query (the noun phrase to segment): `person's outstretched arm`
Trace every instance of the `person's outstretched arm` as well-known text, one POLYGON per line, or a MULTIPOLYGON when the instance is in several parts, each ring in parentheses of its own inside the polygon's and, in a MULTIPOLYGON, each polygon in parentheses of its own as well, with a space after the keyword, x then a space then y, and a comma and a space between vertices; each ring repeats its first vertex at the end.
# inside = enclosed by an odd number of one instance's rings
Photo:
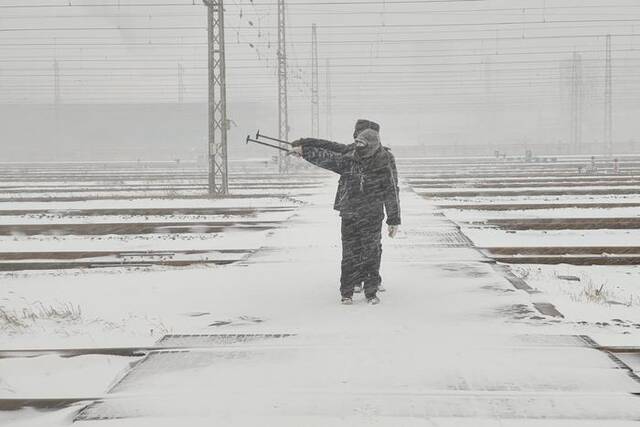
POLYGON ((346 153, 350 149, 349 145, 322 139, 312 138, 303 138, 297 140, 293 142, 293 146, 301 146, 318 148, 342 154, 346 153))
POLYGON ((343 144, 311 138, 299 139, 293 143, 293 153, 303 158, 307 161, 319 167, 341 174, 348 170, 348 162, 343 155, 348 150, 348 146, 343 144))

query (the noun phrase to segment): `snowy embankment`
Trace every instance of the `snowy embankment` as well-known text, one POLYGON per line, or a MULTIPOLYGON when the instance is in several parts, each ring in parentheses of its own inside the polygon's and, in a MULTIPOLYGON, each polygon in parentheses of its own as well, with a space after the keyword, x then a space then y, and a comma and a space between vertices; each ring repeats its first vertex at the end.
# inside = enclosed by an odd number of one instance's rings
POLYGON ((527 282, 530 286, 547 294, 551 297, 554 304, 567 318, 573 321, 595 323, 605 327, 610 324, 626 328, 640 328, 640 266, 575 266, 565 265, 520 265, 512 266, 512 271, 527 282))
POLYGON ((457 222, 469 222, 482 221, 496 219, 523 219, 546 218, 628 218, 640 216, 640 208, 636 207, 609 207, 603 205, 599 208, 555 208, 551 207, 536 209, 516 210, 518 209, 488 211, 470 210, 446 209, 446 216, 457 222))
POLYGON ((631 177, 616 175, 581 176, 569 178, 583 184, 562 187, 551 167, 540 169, 527 178, 516 177, 516 170, 500 169, 506 176, 499 179, 483 177, 450 180, 450 186, 442 184, 442 188, 428 188, 428 182, 418 185, 417 192, 428 196, 433 202, 444 207, 445 216, 459 224, 464 234, 479 248, 488 248, 487 255, 501 257, 506 263, 509 258, 550 256, 548 262, 560 262, 556 265, 512 264, 511 269, 536 291, 540 291, 571 322, 580 322, 615 327, 617 331, 640 329, 640 276, 637 266, 608 266, 570 265, 573 257, 608 257, 606 250, 619 247, 615 254, 623 264, 625 256, 636 259, 636 251, 632 250, 640 239, 640 230, 630 226, 620 229, 605 229, 606 225, 620 228, 621 224, 611 224, 611 219, 638 218, 640 211, 637 206, 623 204, 638 204, 640 200, 636 186, 631 182, 626 185, 615 185, 631 177), (594 220, 593 225, 585 224, 585 229, 549 229, 565 227, 582 228, 571 223, 572 219, 594 220), (546 227, 544 221, 534 224, 529 221, 536 219, 547 220, 564 219, 546 227), (518 227, 523 229, 509 229, 519 219, 518 227), (597 180, 603 182, 597 186, 589 184, 597 180), (527 230, 527 223, 539 229, 527 230), (585 194, 570 194, 577 190, 585 194), (516 195, 520 192, 531 193, 526 195, 516 195), (610 219, 599 223, 597 219, 610 219), (546 253, 545 248, 555 249, 546 253), (608 191, 612 194, 600 194, 608 191))
MULTIPOLYGON (((438 205, 446 205, 446 206, 459 204, 463 205, 468 204, 530 204, 539 203, 543 205, 547 208, 552 209, 552 204, 579 203, 640 203, 640 191, 639 194, 622 194, 574 195, 570 194, 564 195, 547 195, 543 194, 537 195, 520 196, 507 194, 503 195, 471 197, 456 196, 443 198, 436 196, 429 196, 429 199, 438 205)), ((421 190, 416 190, 419 194, 421 190)))
MULTIPOLYGON (((0 187, 0 196, 19 200, 0 203, 0 226, 5 234, 0 237, 0 269, 20 263, 36 266, 40 263, 51 264, 53 269, 39 271, 7 271, 0 273, 0 339, 3 349, 148 346, 170 332, 200 330, 225 325, 231 328, 241 328, 262 321, 247 313, 211 311, 224 303, 207 304, 235 287, 234 279, 225 279, 225 267, 214 265, 176 268, 156 267, 127 267, 126 262, 149 259, 239 261, 263 247, 273 231, 291 219, 305 202, 301 194, 325 182, 313 176, 300 176, 295 185, 288 185, 291 177, 263 176, 257 181, 247 174, 232 185, 246 187, 235 191, 233 197, 218 199, 181 197, 197 193, 180 189, 180 197, 158 198, 153 196, 177 196, 176 191, 168 189, 129 191, 124 180, 106 185, 84 181, 82 172, 79 176, 81 182, 70 185, 46 179, 52 171, 45 171, 33 181, 9 183, 0 187), (114 263, 111 269, 62 269, 66 261, 72 262, 77 255, 80 261, 114 263), (157 230, 143 235, 135 231, 135 225, 158 224, 157 230), (3 190, 16 185, 30 191, 21 193, 14 188, 5 194, 3 190), (201 224, 215 224, 220 226, 207 232, 201 224), (100 234, 100 227, 117 230, 108 234, 100 234), (89 198, 81 201, 67 201, 69 197, 89 198), (39 197, 43 200, 23 201, 18 199, 39 197), (181 252, 203 251, 187 256, 181 252), (174 224, 165 231, 162 224, 174 224)), ((0 397, 37 397, 100 396, 138 358, 101 355, 80 356, 68 359, 51 355, 24 359, 0 359, 0 397)), ((149 173, 139 172, 146 185, 171 188, 177 181, 150 180, 149 173)), ((167 171, 168 177, 176 171, 167 171)))
MULTIPOLYGON (((640 267, 634 265, 628 266, 577 266, 565 264, 555 265, 534 265, 519 264, 510 266, 514 273, 524 279, 531 287, 544 293, 565 317, 567 321, 619 325, 640 329, 640 267), (580 280, 565 280, 564 276, 576 277, 580 280)), ((463 233, 472 240, 477 247, 487 248, 530 247, 572 247, 635 246, 640 237, 640 230, 589 230, 507 231, 490 228, 462 227, 463 233)))
MULTIPOLYGON (((40 337, 40 342, 55 346, 66 342, 87 343, 92 337, 96 343, 151 343, 158 337, 156 327, 163 325, 166 332, 197 334, 228 333, 291 333, 297 335, 283 340, 162 354, 145 364, 86 414, 90 420, 79 424, 90 426, 224 425, 333 426, 405 425, 494 426, 590 426, 590 418, 618 427, 640 414, 631 393, 639 387, 601 351, 589 348, 575 336, 575 325, 544 318, 531 309, 531 295, 515 289, 474 249, 461 243, 447 244, 439 238, 459 234, 457 228, 430 205, 409 192, 403 191, 403 233, 393 240, 384 237, 383 276, 388 289, 380 306, 368 306, 359 295, 354 306, 339 305, 339 219, 331 211, 332 188, 269 237, 264 248, 246 264, 214 269, 192 269, 53 277, 47 284, 35 277, 14 278, 14 287, 30 297, 50 288, 81 306, 84 317, 116 319, 132 312, 140 315, 110 335, 107 328, 89 333, 86 321, 71 338, 53 335, 40 337), (96 421, 97 416, 115 419, 96 421)), ((22 410, 24 425, 70 425, 73 410, 38 415, 22 410)), ((81 385, 66 392, 96 390, 81 385)))
MULTIPOLYGON (((5 291, 0 299, 0 332, 7 337, 11 347, 47 346, 56 341, 58 346, 81 345, 94 345, 96 336, 100 336, 101 346, 153 340, 166 332, 161 319, 135 306, 127 307, 128 296, 139 305, 142 297, 153 294, 155 289, 167 280, 179 283, 189 282, 189 274, 206 275, 219 266, 167 271, 164 277, 161 272, 138 270, 55 270, 39 272, 6 272, 0 274, 0 282, 5 291), (63 342, 56 340, 60 333, 65 337, 63 342), (79 307, 78 313, 67 308, 79 307)), ((135 234, 94 236, 69 235, 59 236, 1 236, 2 253, 17 254, 31 252, 51 253, 51 260, 59 253, 74 252, 115 251, 241 251, 245 254, 261 248, 272 231, 230 227, 221 232, 203 234, 197 232, 139 235, 135 234)), ((299 204, 286 199, 239 199, 235 200, 206 201, 198 204, 164 200, 150 204, 135 200, 129 206, 146 207, 223 207, 236 208, 249 206, 257 210, 250 215, 252 221, 271 221, 274 228, 291 218, 299 204), (261 212, 260 208, 281 208, 279 212, 261 212)), ((27 218, 33 223, 58 224, 76 220, 99 224, 106 217, 60 217, 45 217, 27 218)), ((92 202, 81 207, 87 208, 123 206, 122 203, 92 202)), ((183 221, 187 225, 207 217, 171 216, 172 221, 183 221)), ((151 221, 146 217, 110 217, 109 221, 151 221)), ((3 209, 42 209, 44 204, 30 204, 23 206, 12 205, 3 209)), ((75 209, 77 204, 52 204, 51 209, 75 209)), ((224 257, 237 260, 246 255, 217 253, 217 258, 224 257)), ((17 218, 0 216, 0 222, 14 223, 17 218)), ((238 216, 224 216, 223 220, 232 221, 238 216)), ((169 308, 160 304, 160 313, 169 308)), ((167 304, 171 306, 173 299, 168 297, 167 304)))

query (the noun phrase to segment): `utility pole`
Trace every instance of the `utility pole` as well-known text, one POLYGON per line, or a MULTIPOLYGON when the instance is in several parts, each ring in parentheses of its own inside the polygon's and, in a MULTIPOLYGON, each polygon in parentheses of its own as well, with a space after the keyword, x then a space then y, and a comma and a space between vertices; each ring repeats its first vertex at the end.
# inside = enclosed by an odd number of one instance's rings
POLYGON ((316 24, 312 24, 312 76, 311 99, 311 135, 316 138, 319 137, 319 89, 318 56, 317 33, 317 29, 316 24))
POLYGON ((326 128, 325 135, 327 139, 332 140, 332 122, 331 93, 331 88, 330 65, 330 60, 326 58, 326 108, 326 128))
POLYGON ((582 72, 581 55, 574 51, 571 68, 571 91, 570 95, 571 101, 570 115, 571 137, 571 151, 575 154, 579 153, 581 148, 582 114, 582 72))
MULTIPOLYGON (((285 4, 284 0, 278 0, 278 47, 277 51, 278 67, 278 95, 279 117, 279 139, 288 141, 289 137, 288 108, 287 83, 287 68, 285 18, 285 4)), ((278 161, 279 173, 287 173, 289 168, 289 159, 284 151, 279 151, 278 161)), ((281 147, 286 148, 284 144, 280 144, 281 147)))
POLYGON ((606 56, 605 79, 605 91, 604 100, 605 104, 604 109, 605 114, 604 121, 604 139, 606 147, 606 152, 610 157, 613 153, 613 144, 612 133, 613 125, 612 102, 612 71, 611 48, 611 35, 609 34, 606 38, 606 56))
POLYGON ((495 130, 496 104, 494 97, 492 61, 490 56, 486 56, 482 61, 483 65, 484 90, 485 98, 485 107, 484 111, 485 115, 485 124, 487 144, 488 148, 493 148, 496 141, 494 139, 496 134, 495 130))
POLYGON ((177 74, 178 84, 178 103, 183 105, 184 99, 185 88, 184 83, 184 71, 183 67, 181 63, 178 63, 178 70, 177 74))
POLYGON ((56 58, 53 63, 54 81, 54 104, 57 109, 61 102, 61 96, 60 77, 60 73, 59 64, 56 58))
POLYGON ((224 29, 224 9, 223 0, 202 0, 207 7, 208 25, 208 118, 209 133, 208 142, 209 157, 208 161, 209 169, 209 195, 213 197, 225 196, 228 192, 227 131, 228 127, 226 107, 226 75, 224 29))

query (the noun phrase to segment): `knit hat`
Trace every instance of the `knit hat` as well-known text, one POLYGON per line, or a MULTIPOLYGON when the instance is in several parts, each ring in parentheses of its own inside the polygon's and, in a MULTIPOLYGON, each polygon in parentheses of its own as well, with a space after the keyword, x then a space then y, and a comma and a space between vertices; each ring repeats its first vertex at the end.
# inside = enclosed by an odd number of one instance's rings
POLYGON ((380 125, 376 123, 369 120, 364 119, 360 119, 356 121, 354 133, 354 138, 356 138, 360 132, 367 129, 371 129, 379 133, 380 129, 380 125))
POLYGON ((378 131, 371 129, 365 129, 357 136, 355 140, 356 144, 356 152, 359 157, 364 158, 370 157, 377 152, 377 150, 381 147, 381 143, 378 131))

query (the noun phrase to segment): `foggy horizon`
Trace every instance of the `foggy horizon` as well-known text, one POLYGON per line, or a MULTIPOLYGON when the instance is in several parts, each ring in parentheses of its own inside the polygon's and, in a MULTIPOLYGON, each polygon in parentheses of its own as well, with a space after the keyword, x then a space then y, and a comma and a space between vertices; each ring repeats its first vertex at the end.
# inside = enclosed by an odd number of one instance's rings
MULTIPOLYGON (((389 146, 422 146, 427 147, 478 146, 476 154, 492 155, 494 150, 506 147, 510 155, 523 155, 527 148, 536 147, 540 155, 577 152, 604 154, 604 128, 606 36, 611 34, 613 122, 613 139, 620 155, 634 150, 640 125, 635 118, 640 77, 636 71, 638 56, 636 23, 640 21, 640 5, 623 0, 608 4, 597 1, 546 0, 354 1, 321 2, 297 0, 286 4, 290 137, 311 136, 311 24, 318 25, 320 136, 348 143, 356 118, 369 118, 382 124, 382 141, 389 146), (578 110, 580 150, 573 150, 572 108, 578 110), (327 111, 327 74, 330 82, 330 115, 327 111)), ((142 121, 146 105, 190 105, 204 108, 207 98, 207 58, 206 7, 199 1, 127 0, 55 1, 46 4, 36 0, 18 3, 2 0, 0 28, 0 105, 53 105, 64 111, 68 105, 103 105, 138 104, 142 121)), ((228 142, 231 156, 245 151, 240 146, 246 134, 258 129, 277 134, 276 17, 275 1, 225 1, 228 116, 231 128, 228 142)), ((192 157, 193 150, 206 152, 206 118, 199 114, 174 122, 167 133, 188 135, 184 151, 179 144, 169 150, 174 157, 192 157)), ((35 140, 9 113, 0 124, 12 130, 4 137, 49 152, 50 143, 35 140)), ((152 148, 155 141, 140 128, 126 128, 118 135, 119 123, 104 118, 113 131, 112 146, 123 148, 134 132, 144 147, 152 148)), ((55 142, 69 151, 82 144, 60 138, 55 142)), ((73 129, 73 117, 66 117, 65 127, 73 129)), ((16 153, 17 159, 28 160, 29 153, 16 153)), ((33 117, 42 123, 42 114, 33 110, 33 117)))

